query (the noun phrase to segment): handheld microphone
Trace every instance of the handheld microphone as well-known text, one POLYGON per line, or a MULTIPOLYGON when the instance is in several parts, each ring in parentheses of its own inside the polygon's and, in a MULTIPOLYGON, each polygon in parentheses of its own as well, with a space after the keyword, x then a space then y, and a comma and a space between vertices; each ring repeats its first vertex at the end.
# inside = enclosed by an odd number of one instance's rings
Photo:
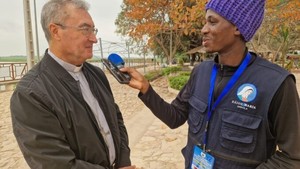
POLYGON ((119 69, 124 67, 125 63, 123 59, 117 54, 115 53, 113 53, 108 56, 108 60, 113 64, 119 68, 119 69))
POLYGON ((106 59, 102 59, 103 63, 113 76, 116 78, 119 83, 124 84, 128 84, 131 78, 129 74, 127 73, 121 72, 119 69, 124 67, 125 63, 123 59, 117 54, 115 53, 113 53, 109 55, 107 61, 106 59))

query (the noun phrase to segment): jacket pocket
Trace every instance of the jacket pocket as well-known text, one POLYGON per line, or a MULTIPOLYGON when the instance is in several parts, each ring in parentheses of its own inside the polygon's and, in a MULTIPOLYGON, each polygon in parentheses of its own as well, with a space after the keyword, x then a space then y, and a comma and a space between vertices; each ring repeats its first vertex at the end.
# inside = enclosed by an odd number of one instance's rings
POLYGON ((250 153, 254 151, 256 145, 257 139, 257 131, 260 125, 262 119, 258 117, 243 114, 226 110, 222 113, 221 138, 220 136, 221 142, 221 144, 224 148, 242 153, 250 153))
POLYGON ((189 115, 188 120, 189 128, 192 133, 198 133, 201 128, 205 116, 205 112, 207 108, 207 104, 203 102, 194 96, 192 96, 189 100, 189 115))

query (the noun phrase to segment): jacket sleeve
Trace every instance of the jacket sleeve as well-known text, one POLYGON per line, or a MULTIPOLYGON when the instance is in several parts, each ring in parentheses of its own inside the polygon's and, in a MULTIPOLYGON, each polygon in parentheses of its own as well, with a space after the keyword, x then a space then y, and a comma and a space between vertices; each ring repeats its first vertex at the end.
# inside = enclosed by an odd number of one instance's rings
POLYGON ((104 167, 80 160, 76 159, 74 152, 71 150, 59 121, 55 115, 50 109, 50 103, 46 101, 45 97, 36 91, 29 91, 25 89, 21 91, 17 88, 11 98, 11 103, 10 105, 13 131, 19 146, 28 165, 32 168, 47 169, 57 168, 88 169, 104 169, 104 167))
POLYGON ((283 83, 275 95, 272 101, 269 111, 269 118, 270 128, 276 142, 278 149, 266 162, 257 167, 259 169, 273 168, 288 169, 300 169, 300 130, 300 105, 298 93, 295 84, 294 80, 289 76, 283 83))
POLYGON ((181 109, 187 110, 186 107, 187 102, 183 103, 182 103, 178 100, 180 100, 178 96, 177 97, 171 104, 167 102, 158 95, 151 86, 145 94, 139 93, 139 97, 144 104, 150 109, 153 114, 169 127, 169 128, 174 129, 182 125, 186 122, 188 116, 187 111, 180 111, 181 109))
POLYGON ((178 127, 184 124, 187 120, 188 119, 189 103, 188 103, 191 96, 191 93, 193 86, 197 70, 196 69, 198 68, 194 68, 192 72, 190 77, 188 81, 185 85, 180 91, 176 97, 171 103, 171 104, 167 102, 158 95, 152 87, 151 85, 148 90, 145 94, 139 93, 138 97, 139 97, 147 107, 151 110, 153 114, 163 122, 170 128, 173 129, 178 127))

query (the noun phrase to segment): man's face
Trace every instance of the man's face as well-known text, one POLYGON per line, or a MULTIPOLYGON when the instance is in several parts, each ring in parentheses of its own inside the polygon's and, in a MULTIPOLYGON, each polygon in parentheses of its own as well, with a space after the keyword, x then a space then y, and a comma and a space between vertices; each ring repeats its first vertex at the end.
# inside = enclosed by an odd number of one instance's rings
POLYGON ((80 65, 88 59, 90 59, 93 55, 93 44, 97 42, 96 36, 93 32, 94 25, 93 21, 91 17, 87 11, 80 9, 76 9, 68 6, 69 15, 68 19, 63 23, 59 23, 58 28, 60 36, 60 40, 55 42, 60 44, 56 45, 58 52, 59 57, 63 60, 74 65, 80 65))
POLYGON ((239 37, 239 32, 235 26, 221 16, 219 15, 215 12, 211 10, 207 10, 206 15, 206 23, 202 29, 201 32, 203 35, 203 39, 202 44, 207 52, 211 53, 216 52, 224 52, 230 48, 234 42, 237 37, 239 37))

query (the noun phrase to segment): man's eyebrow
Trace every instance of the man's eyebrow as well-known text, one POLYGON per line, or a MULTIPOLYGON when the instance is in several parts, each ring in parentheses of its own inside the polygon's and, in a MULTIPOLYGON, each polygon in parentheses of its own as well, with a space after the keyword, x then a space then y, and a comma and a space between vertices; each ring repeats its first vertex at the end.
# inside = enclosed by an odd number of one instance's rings
POLYGON ((91 25, 86 23, 81 24, 79 27, 95 27, 91 25))
POLYGON ((210 15, 207 17, 207 20, 210 20, 216 18, 210 15))

